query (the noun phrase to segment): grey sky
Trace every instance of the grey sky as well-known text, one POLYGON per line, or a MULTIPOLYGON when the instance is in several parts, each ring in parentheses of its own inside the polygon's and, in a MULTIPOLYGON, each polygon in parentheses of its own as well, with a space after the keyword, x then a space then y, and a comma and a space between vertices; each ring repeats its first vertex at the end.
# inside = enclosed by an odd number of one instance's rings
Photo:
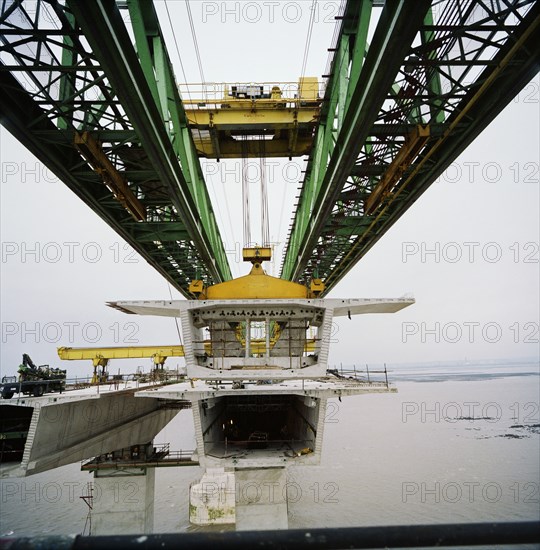
MULTIPOLYGON (((539 290, 539 76, 527 87, 334 290, 330 297, 395 297, 412 292, 418 303, 395 315, 366 316, 337 321, 330 362, 356 363, 434 361, 538 356, 539 290)), ((123 315, 104 306, 105 300, 169 298, 170 287, 161 276, 123 244, 122 240, 2 128, 0 132, 1 160, 1 235, 3 250, 1 268, 2 374, 15 371, 25 351, 37 362, 69 368, 69 375, 90 373, 86 363, 61 363, 56 354, 56 346, 162 344, 179 342, 174 320, 123 315)), ((259 2, 260 11, 249 3, 190 2, 205 76, 208 82, 295 82, 300 74, 311 3, 305 2, 259 2)), ((242 236, 239 161, 203 164, 219 223, 235 276, 248 272, 237 256, 242 236)), ((274 165, 269 184, 270 232, 279 257, 282 250, 298 184, 295 174, 305 163, 300 159, 274 165)), ((305 75, 319 77, 324 73, 337 2, 321 2, 313 33, 305 75)), ((200 81, 184 3, 170 0, 168 5, 188 82, 200 81)), ((156 2, 178 81, 183 78, 164 2, 156 2)))

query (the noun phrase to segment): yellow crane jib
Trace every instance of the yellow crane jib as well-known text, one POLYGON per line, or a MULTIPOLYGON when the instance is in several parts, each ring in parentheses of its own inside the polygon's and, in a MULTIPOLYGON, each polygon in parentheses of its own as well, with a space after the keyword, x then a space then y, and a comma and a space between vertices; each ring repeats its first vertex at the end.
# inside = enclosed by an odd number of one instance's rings
POLYGON ((162 365, 167 357, 184 357, 184 349, 182 345, 169 345, 167 346, 136 346, 126 347, 82 348, 60 347, 57 351, 61 360, 91 360, 95 366, 106 366, 110 359, 147 358, 153 358, 156 365, 162 365))
POLYGON ((148 358, 152 358, 156 368, 162 368, 168 356, 169 357, 184 357, 184 349, 182 345, 170 345, 168 346, 142 346, 120 347, 90 348, 82 348, 60 347, 57 351, 61 360, 91 360, 94 368, 92 383, 96 383, 105 376, 105 370, 110 359, 148 358), (102 367, 102 373, 98 376, 97 367, 102 367))

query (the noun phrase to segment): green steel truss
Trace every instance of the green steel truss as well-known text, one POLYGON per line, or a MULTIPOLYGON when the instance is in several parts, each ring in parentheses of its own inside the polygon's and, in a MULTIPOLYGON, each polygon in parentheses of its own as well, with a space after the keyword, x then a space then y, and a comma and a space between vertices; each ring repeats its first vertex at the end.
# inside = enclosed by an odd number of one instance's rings
MULTIPOLYGON (((306 282, 315 277, 323 278, 329 291, 538 72, 539 6, 534 0, 386 0, 369 47, 367 37, 375 0, 349 0, 343 7, 327 70, 328 80, 321 115, 281 268, 283 278, 306 282), (418 140, 419 127, 429 132, 418 140)), ((128 10, 121 14, 114 0, 66 0, 65 5, 53 0, 0 0, 0 122, 186 297, 190 280, 201 277, 207 285, 231 278, 230 271, 152 1, 137 0, 120 3, 128 10), (88 134, 102 162, 111 167, 105 178, 75 139, 88 134)))
POLYGON ((199 278, 210 284, 230 279, 231 274, 196 152, 153 4, 143 0, 128 0, 122 14, 113 0, 21 1, 2 0, 0 19, 0 122, 76 194, 112 227, 176 288, 188 297, 189 281, 199 278), (111 167, 105 176, 100 175, 75 142, 76 136, 89 135, 101 164, 111 167), (126 195, 136 204, 137 215, 122 200, 126 195), (120 180, 121 191, 108 184, 120 180))
POLYGON ((332 289, 357 262, 537 73, 539 68, 539 5, 533 0, 504 0, 386 1, 369 46, 366 39, 369 20, 375 14, 371 0, 349 0, 342 11, 329 62, 327 86, 320 121, 301 187, 300 198, 290 230, 281 272, 283 278, 304 282, 317 277, 326 283, 326 292, 332 289), (419 130, 428 135, 418 139, 419 130))

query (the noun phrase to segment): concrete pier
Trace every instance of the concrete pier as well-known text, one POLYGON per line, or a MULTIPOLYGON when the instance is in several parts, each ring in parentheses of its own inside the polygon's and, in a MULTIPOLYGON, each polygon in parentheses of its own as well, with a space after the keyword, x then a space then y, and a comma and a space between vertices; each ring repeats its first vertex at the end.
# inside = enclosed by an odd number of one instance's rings
POLYGON ((288 513, 286 487, 286 468, 257 468, 236 470, 235 474, 236 480, 236 530, 239 531, 288 529, 288 513))
POLYGON ((197 525, 235 524, 235 476, 233 472, 226 472, 224 468, 208 468, 199 482, 191 485, 189 498, 190 522, 197 525))
POLYGON ((228 472, 223 468, 208 468, 199 482, 190 486, 190 522, 197 525, 236 524, 236 530, 288 529, 288 518, 286 478, 286 467, 277 468, 246 468, 228 472))
POLYGON ((155 468, 127 468, 113 471, 96 471, 94 475, 93 508, 91 513, 92 521, 92 535, 116 535, 137 533, 148 534, 153 533, 154 513, 155 468))

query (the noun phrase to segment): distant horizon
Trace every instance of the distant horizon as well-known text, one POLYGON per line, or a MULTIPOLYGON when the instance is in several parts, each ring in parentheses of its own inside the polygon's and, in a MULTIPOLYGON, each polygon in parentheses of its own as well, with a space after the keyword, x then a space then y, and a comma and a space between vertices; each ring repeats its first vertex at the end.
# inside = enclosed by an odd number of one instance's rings
MULTIPOLYGON (((540 356, 534 357, 518 357, 496 358, 468 359, 435 360, 417 361, 397 362, 393 361, 379 362, 367 362, 368 367, 375 366, 415 366, 460 365, 468 364, 473 365, 485 364, 498 365, 522 363, 538 363, 540 367, 540 356)), ((337 364, 327 365, 330 368, 341 365, 345 368, 349 368, 355 365, 360 369, 365 368, 366 362, 358 363, 342 363, 337 364)))

